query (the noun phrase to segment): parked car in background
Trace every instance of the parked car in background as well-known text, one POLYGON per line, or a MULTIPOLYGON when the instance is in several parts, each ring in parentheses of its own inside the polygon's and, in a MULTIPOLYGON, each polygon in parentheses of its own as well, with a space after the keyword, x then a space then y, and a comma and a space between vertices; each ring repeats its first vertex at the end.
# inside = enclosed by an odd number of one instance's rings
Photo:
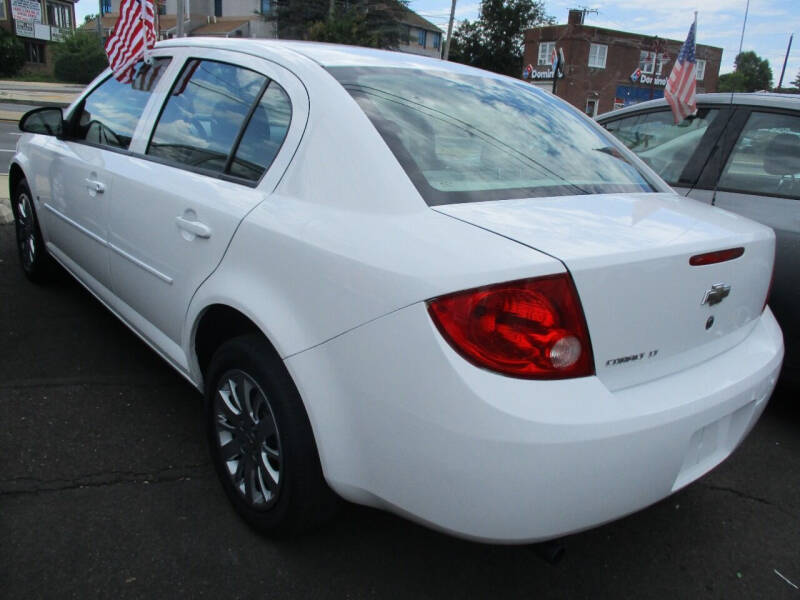
POLYGON ((21 267, 34 282, 46 279, 51 259, 61 264, 206 397, 206 434, 214 465, 230 502, 247 522, 270 535, 291 533, 324 520, 340 497, 395 512, 450 533, 482 541, 526 543, 584 529, 636 511, 686 486, 728 457, 756 423, 774 388, 783 357, 783 338, 766 300, 774 259, 774 233, 763 225, 677 196, 608 132, 562 101, 517 80, 435 59, 367 49, 295 42, 185 38, 158 43, 151 63, 137 65, 132 85, 103 74, 65 113, 51 108, 28 113, 9 174, 21 267))
POLYGON ((697 116, 675 125, 671 111, 665 100, 650 101, 599 116, 596 120, 614 134, 680 194, 738 213, 772 227, 776 233, 776 256, 774 280, 770 302, 787 338, 787 370, 800 368, 800 344, 792 339, 800 338, 800 95, 752 93, 748 94, 702 94, 697 97, 697 116))

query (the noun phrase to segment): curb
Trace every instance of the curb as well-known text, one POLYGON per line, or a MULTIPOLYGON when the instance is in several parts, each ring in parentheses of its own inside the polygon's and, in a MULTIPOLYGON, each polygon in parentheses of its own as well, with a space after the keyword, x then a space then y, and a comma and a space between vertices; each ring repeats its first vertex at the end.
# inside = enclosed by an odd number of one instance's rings
POLYGON ((11 209, 10 200, 7 198, 8 194, 8 176, 4 174, 0 176, 0 225, 11 223, 13 220, 13 215, 11 209))
POLYGON ((8 98, 0 95, 0 101, 5 104, 20 104, 29 106, 34 105, 38 107, 57 107, 64 108, 69 106, 71 102, 48 100, 41 100, 37 98, 8 98))
POLYGON ((8 121, 18 122, 25 113, 21 111, 12 111, 0 110, 0 120, 8 121))

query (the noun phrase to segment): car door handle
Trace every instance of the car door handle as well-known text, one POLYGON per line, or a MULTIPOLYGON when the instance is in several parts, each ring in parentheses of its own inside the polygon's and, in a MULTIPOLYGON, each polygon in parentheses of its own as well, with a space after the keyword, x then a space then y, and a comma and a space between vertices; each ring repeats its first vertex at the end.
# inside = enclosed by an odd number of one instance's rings
POLYGON ((103 193, 105 190, 105 185, 99 181, 87 178, 85 181, 88 189, 96 193, 103 193))
POLYGON ((194 221, 187 219, 182 216, 176 216, 176 223, 179 228, 193 234, 198 237, 205 238, 209 238, 211 235, 211 231, 210 227, 203 223, 198 221, 194 221))

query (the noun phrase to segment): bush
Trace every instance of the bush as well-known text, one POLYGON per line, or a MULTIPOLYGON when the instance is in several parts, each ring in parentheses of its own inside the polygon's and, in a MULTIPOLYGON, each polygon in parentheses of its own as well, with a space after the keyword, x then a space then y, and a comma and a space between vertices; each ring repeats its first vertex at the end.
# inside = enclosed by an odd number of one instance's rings
POLYGON ((0 76, 12 76, 17 74, 23 66, 25 61, 25 52, 23 43, 15 36, 3 29, 0 29, 0 76))
POLYGON ((107 56, 104 49, 96 35, 81 31, 76 32, 64 38, 63 42, 53 45, 54 63, 54 76, 61 81, 86 84, 91 81, 108 66, 107 56))

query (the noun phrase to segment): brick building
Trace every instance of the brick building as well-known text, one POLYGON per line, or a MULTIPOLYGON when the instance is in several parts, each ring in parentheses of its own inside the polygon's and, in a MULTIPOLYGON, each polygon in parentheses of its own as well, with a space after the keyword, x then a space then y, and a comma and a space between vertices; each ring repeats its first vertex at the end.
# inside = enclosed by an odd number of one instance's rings
POLYGON ((53 68, 51 46, 75 29, 75 19, 74 0, 0 0, 0 27, 16 35, 24 43, 26 58, 25 69, 29 71, 43 71, 52 72, 53 68))
MULTIPOLYGON (((583 25, 585 12, 570 9, 567 24, 539 27, 525 31, 524 65, 532 65, 533 73, 529 80, 535 85, 552 89, 552 71, 550 65, 550 56, 554 46, 563 50, 565 60, 564 77, 557 82, 557 95, 593 116, 627 105, 663 96, 664 87, 684 40, 671 40, 583 25)), ((697 44, 697 92, 716 92, 722 55, 722 48, 697 44)), ((691 19, 687 16, 686 30, 688 34, 691 19)))

